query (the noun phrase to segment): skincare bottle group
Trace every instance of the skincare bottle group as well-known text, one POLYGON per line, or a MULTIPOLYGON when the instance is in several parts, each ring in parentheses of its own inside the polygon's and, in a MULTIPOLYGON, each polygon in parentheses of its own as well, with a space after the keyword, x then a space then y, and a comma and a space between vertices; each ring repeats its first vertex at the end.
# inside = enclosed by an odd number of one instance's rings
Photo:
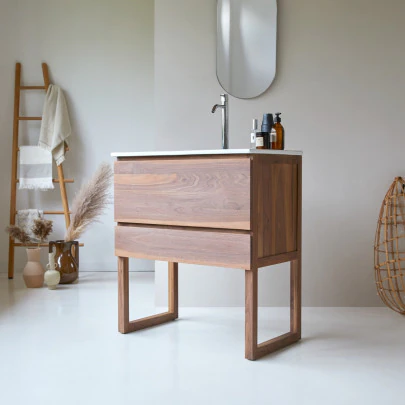
POLYGON ((257 129, 258 128, 257 119, 253 119, 253 125, 251 135, 251 149, 269 149, 284 150, 284 129, 281 123, 280 113, 276 113, 276 120, 273 119, 273 114, 267 113, 263 115, 262 125, 259 133, 257 129))

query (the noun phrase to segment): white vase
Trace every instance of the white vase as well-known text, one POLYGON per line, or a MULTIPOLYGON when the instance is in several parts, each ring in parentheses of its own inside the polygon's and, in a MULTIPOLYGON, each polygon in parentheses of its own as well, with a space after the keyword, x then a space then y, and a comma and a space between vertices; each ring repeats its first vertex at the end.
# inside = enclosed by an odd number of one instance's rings
POLYGON ((46 271, 44 276, 45 282, 48 287, 48 289, 52 290, 56 288, 60 281, 61 276, 59 271, 55 270, 56 265, 55 262, 54 257, 55 259, 55 253, 49 253, 49 262, 46 266, 48 270, 46 271))

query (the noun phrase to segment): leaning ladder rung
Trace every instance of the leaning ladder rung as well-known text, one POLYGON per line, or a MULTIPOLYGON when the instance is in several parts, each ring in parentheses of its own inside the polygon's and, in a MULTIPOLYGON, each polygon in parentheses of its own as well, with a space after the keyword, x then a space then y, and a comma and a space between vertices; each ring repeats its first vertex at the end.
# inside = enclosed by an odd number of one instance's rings
MULTIPOLYGON (((34 243, 15 243, 15 242, 11 244, 16 247, 39 247, 37 246, 44 247, 48 247, 49 245, 49 243, 38 243, 40 244, 34 243)), ((85 245, 83 243, 79 243, 79 246, 82 247, 85 245)))
MULTIPOLYGON (((65 148, 65 152, 68 151, 69 151, 69 147, 67 145, 65 148)), ((20 152, 20 148, 18 148, 17 151, 20 152)))
POLYGON ((18 117, 18 120, 21 121, 35 121, 42 120, 42 117, 18 117))
MULTIPOLYGON (((43 214, 46 215, 63 215, 66 213, 63 211, 43 211, 43 214)), ((16 211, 15 215, 19 214, 18 213, 18 211, 16 211)), ((69 211, 68 214, 71 214, 71 211, 69 211)))
MULTIPOLYGON (((63 211, 43 211, 43 214, 46 215, 63 215, 66 213, 63 211)), ((71 211, 69 211, 68 214, 71 214, 71 211)))
MULTIPOLYGON (((66 183, 74 183, 74 179, 64 179, 63 182, 66 183)), ((53 183, 60 183, 59 179, 52 179, 53 183)), ((20 182, 19 179, 14 180, 17 182, 15 183, 19 183, 20 182)))
POLYGON ((20 90, 44 90, 47 88, 44 86, 20 86, 20 90))

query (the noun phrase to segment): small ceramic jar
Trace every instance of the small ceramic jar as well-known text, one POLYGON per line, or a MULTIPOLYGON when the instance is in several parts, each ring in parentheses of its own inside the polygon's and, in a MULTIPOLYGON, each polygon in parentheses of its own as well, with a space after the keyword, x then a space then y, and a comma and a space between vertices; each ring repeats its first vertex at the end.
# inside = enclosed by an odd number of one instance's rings
POLYGON ((59 284, 60 280, 60 272, 56 270, 55 271, 56 266, 55 261, 55 253, 49 253, 49 262, 46 267, 47 269, 44 276, 45 282, 48 287, 48 289, 55 289, 58 284, 59 284))

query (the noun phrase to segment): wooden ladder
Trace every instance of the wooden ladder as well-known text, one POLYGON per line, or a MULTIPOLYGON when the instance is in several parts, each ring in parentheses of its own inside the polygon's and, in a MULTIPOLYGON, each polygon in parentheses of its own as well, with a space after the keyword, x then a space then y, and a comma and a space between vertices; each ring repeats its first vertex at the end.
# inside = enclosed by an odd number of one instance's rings
MULTIPOLYGON (((10 224, 14 226, 16 219, 17 211, 16 207, 17 191, 17 185, 20 181, 17 177, 18 155, 19 149, 19 121, 35 121, 42 120, 42 117, 26 117, 20 116, 20 94, 22 90, 43 90, 47 92, 50 83, 47 63, 42 63, 42 69, 44 82, 44 86, 21 86, 21 64, 16 62, 15 75, 14 110, 13 133, 12 156, 11 185, 10 212, 10 224)), ((59 183, 62 202, 63 207, 63 211, 43 211, 47 215, 64 215, 66 228, 70 225, 70 213, 65 184, 74 182, 74 179, 65 179, 62 164, 57 167, 58 179, 53 179, 53 183, 59 183)), ((12 279, 14 275, 14 251, 15 247, 26 246, 38 246, 38 244, 28 244, 16 243, 10 236, 9 241, 8 279, 12 279)), ((39 246, 48 246, 48 243, 43 243, 39 246)))

